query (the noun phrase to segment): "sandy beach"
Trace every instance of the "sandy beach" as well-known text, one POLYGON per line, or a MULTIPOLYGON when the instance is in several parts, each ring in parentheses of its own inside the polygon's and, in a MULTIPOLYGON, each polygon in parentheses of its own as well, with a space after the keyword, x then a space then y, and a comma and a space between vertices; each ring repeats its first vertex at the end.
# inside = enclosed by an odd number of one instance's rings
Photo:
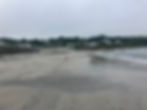
POLYGON ((62 50, 56 50, 51 49, 47 50, 43 50, 39 53, 14 55, 12 56, 5 56, 0 58, 0 110, 147 110, 147 76, 146 72, 147 70, 145 66, 139 66, 130 64, 125 62, 121 63, 117 61, 113 61, 105 60, 98 59, 96 60, 91 57, 91 52, 87 51, 82 51, 62 50))

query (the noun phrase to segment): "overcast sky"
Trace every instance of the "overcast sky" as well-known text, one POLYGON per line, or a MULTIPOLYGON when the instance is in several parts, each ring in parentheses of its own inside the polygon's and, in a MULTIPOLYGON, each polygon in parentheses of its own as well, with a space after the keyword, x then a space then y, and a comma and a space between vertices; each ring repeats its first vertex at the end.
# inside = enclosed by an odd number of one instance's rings
POLYGON ((110 35, 128 35, 143 34, 141 35, 147 34, 147 0, 0 0, 0 35, 20 36, 21 37, 27 36, 28 37, 33 37, 37 36, 44 37, 62 35, 80 35, 85 36, 99 34, 104 33, 110 35))

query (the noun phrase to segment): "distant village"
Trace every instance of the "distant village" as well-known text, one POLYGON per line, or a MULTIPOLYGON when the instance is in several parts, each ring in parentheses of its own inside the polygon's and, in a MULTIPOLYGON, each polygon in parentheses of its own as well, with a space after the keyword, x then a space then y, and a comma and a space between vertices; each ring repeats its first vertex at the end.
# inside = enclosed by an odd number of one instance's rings
POLYGON ((38 39, 30 39, 32 40, 25 39, 15 40, 17 39, 12 39, 9 37, 1 37, 0 42, 0 54, 3 53, 10 53, 25 52, 36 51, 37 49, 44 48, 54 48, 63 47, 80 50, 81 49, 86 50, 91 49, 89 50, 98 49, 108 49, 121 48, 132 47, 147 46, 147 37, 145 36, 115 36, 115 37, 103 35, 99 35, 95 36, 92 36, 88 38, 79 37, 77 36, 73 37, 61 36, 57 38, 52 38, 44 40, 38 39))

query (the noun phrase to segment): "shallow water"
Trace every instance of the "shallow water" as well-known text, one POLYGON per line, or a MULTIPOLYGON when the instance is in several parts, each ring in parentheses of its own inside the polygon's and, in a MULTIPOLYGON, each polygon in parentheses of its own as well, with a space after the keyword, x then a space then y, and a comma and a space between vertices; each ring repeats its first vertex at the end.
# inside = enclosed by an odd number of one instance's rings
POLYGON ((68 50, 43 50, 37 54, 25 54, 10 56, 3 57, 0 61, 0 110, 58 110, 147 110, 147 82, 146 65, 134 65, 125 61, 117 60, 112 60, 106 57, 97 56, 92 57, 98 52, 91 52, 85 51, 79 52, 68 50))

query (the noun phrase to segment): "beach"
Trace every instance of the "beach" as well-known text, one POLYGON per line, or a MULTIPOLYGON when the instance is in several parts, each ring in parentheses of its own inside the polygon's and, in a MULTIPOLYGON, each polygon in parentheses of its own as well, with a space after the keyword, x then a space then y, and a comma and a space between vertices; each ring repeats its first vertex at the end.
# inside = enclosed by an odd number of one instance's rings
POLYGON ((110 51, 109 52, 81 51, 77 51, 66 49, 45 49, 37 53, 33 53, 14 55, 10 55, 4 56, 0 58, 0 110, 147 110, 147 73, 146 75, 147 70, 145 61, 141 64, 141 60, 135 60, 139 62, 133 63, 130 59, 126 62, 126 57, 120 57, 124 60, 118 60, 118 54, 114 54, 117 56, 112 56, 110 51), (103 54, 108 54, 108 57, 103 54))

